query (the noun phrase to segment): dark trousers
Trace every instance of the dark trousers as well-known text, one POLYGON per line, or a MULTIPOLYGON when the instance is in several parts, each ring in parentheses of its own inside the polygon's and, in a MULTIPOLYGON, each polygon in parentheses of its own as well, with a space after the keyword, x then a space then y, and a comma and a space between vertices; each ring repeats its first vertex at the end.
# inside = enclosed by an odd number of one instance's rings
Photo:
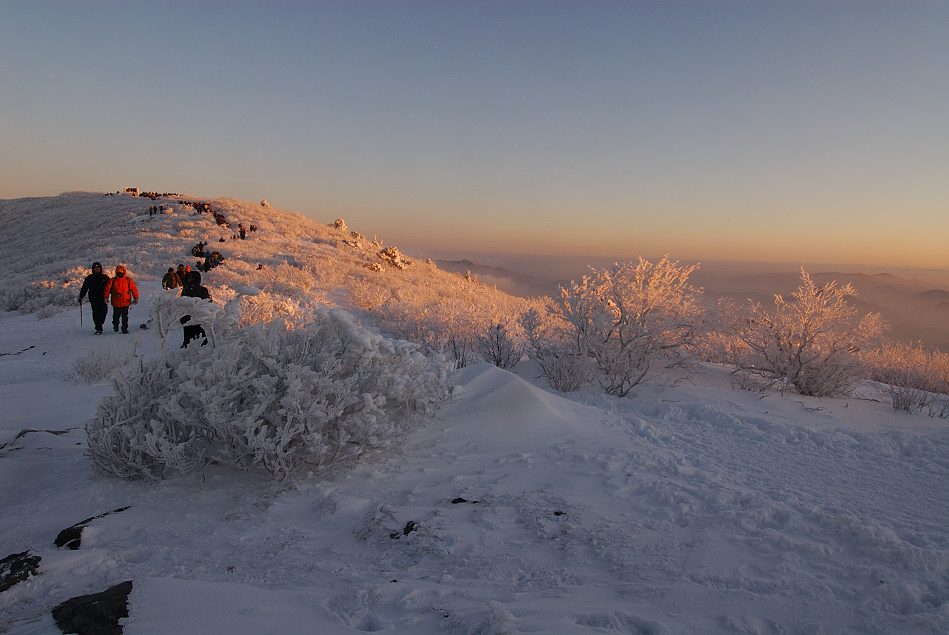
POLYGON ((121 319, 121 327, 123 332, 128 332, 128 319, 129 307, 125 307, 113 307, 113 313, 112 322, 115 329, 119 327, 121 319))
POLYGON ((108 306, 104 301, 98 302, 90 301, 90 305, 95 329, 101 331, 108 312, 108 306))

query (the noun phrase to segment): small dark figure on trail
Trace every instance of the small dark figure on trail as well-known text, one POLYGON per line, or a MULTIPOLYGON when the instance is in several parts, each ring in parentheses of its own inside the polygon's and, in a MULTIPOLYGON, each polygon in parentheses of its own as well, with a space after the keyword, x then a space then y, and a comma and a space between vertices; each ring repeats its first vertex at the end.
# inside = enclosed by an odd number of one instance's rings
MULTIPOLYGON (((207 288, 201 285, 201 278, 200 273, 196 271, 187 273, 181 296, 200 298, 211 301, 212 299, 207 288)), ((184 340, 181 348, 185 348, 193 340, 202 338, 201 346, 207 345, 207 338, 205 332, 200 324, 190 324, 191 319, 191 315, 185 315, 180 318, 180 322, 183 326, 183 334, 184 340)))
POLYGON ((78 299, 81 307, 83 298, 88 294, 96 334, 101 335, 103 331, 103 326, 108 310, 104 290, 109 281, 109 277, 102 272, 102 265, 98 262, 94 262, 91 267, 92 273, 86 276, 83 282, 78 299))
POLYGON ((186 272, 185 267, 182 263, 177 266, 176 275, 181 286, 183 286, 185 281, 185 276, 186 272))
POLYGON ((238 225, 239 235, 241 240, 244 240, 246 235, 245 230, 242 224, 240 222, 238 225))
POLYGON ((173 289, 179 287, 181 283, 174 269, 170 267, 167 272, 162 279, 162 289, 173 289))
POLYGON ((211 252, 205 252, 205 259, 203 265, 198 268, 204 271, 207 272, 223 263, 224 259, 223 255, 218 251, 211 252))
POLYGON ((115 271, 115 276, 109 280, 105 287, 103 294, 103 298, 110 298, 113 309, 113 331, 118 332, 121 324, 122 334, 128 334, 128 312, 131 304, 137 304, 139 296, 137 288, 133 280, 126 276, 126 268, 122 265, 117 265, 115 271))

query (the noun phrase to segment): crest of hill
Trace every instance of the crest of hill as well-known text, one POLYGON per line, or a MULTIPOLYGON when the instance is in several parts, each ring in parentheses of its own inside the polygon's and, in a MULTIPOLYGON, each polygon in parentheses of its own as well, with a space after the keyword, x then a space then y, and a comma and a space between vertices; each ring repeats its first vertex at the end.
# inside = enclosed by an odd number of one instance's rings
POLYGON ((0 254, 0 264, 7 273, 0 286, 3 309, 51 314, 75 305, 81 283, 94 261, 100 262, 108 275, 121 263, 140 284, 157 284, 168 268, 183 264, 194 268, 201 263, 190 251, 199 242, 208 242, 206 249, 220 251, 225 263, 205 273, 203 281, 217 301, 229 301, 241 290, 248 295, 269 297, 269 310, 256 312, 255 318, 298 316, 307 308, 320 303, 385 316, 424 314, 434 304, 454 303, 489 320, 496 314, 518 309, 524 301, 465 277, 438 269, 434 262, 407 259, 395 248, 364 237, 340 223, 320 224, 299 214, 234 199, 173 194, 153 198, 121 193, 70 192, 53 197, 0 200, 0 221, 8 232, 0 254), (241 241, 237 228, 239 222, 246 229, 257 227, 241 241), (199 203, 206 203, 214 213, 202 212, 199 203), (225 224, 215 221, 218 214, 225 224))

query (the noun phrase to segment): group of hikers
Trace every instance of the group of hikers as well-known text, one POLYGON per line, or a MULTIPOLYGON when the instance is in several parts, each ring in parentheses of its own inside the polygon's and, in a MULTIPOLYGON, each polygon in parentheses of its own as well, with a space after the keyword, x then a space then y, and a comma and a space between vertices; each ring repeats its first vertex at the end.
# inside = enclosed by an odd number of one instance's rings
POLYGON ((128 314, 130 305, 137 303, 139 298, 138 290, 132 278, 126 275, 126 268, 122 265, 117 265, 115 269, 115 275, 111 278, 103 272, 102 265, 95 261, 92 265, 92 273, 85 278, 79 294, 79 305, 88 294, 96 334, 101 336, 108 310, 107 299, 111 303, 113 311, 112 322, 114 331, 118 332, 121 326, 122 333, 128 334, 128 314))
MULTIPOLYGON (((129 307, 138 302, 139 293, 134 281, 128 274, 123 264, 115 266, 115 276, 110 277, 103 272, 101 263, 94 261, 91 273, 84 279, 78 299, 80 307, 84 298, 88 297, 96 333, 101 336, 108 311, 108 304, 112 306, 113 331, 128 334, 128 321, 129 307)), ((195 270, 180 263, 176 269, 169 267, 161 282, 163 290, 181 289, 180 296, 212 300, 208 289, 201 285, 200 269, 206 272, 223 263, 224 257, 220 252, 207 250, 208 242, 199 243, 192 248, 192 255, 203 260, 195 262, 195 270)), ((184 315, 180 319, 184 332, 183 349, 192 341, 201 338, 202 346, 207 343, 206 334, 200 324, 191 324, 191 315, 184 315)), ((178 204, 190 206, 199 214, 208 213, 212 214, 217 224, 227 228, 231 226, 223 214, 213 209, 210 203, 179 200, 178 204)), ((178 196, 177 194, 139 193, 137 188, 126 188, 126 192, 154 199, 165 196, 178 196)), ((165 213, 165 205, 149 206, 149 216, 165 213)), ((239 222, 235 238, 245 239, 246 231, 243 224, 239 222)), ((257 231, 256 225, 250 225, 249 232, 257 231)), ((263 265, 258 265, 258 269, 263 269, 263 265)))
POLYGON ((193 247, 191 252, 194 257, 204 259, 203 265, 200 261, 196 263, 196 268, 202 269, 206 272, 223 263, 224 259, 223 255, 218 251, 211 251, 206 249, 208 243, 206 241, 198 243, 193 247))
MULTIPOLYGON (((108 311, 108 304, 112 305, 112 322, 114 332, 128 333, 129 306, 138 303, 139 293, 134 280, 128 275, 125 267, 121 264, 115 267, 114 276, 110 277, 103 272, 101 263, 93 262, 90 274, 86 276, 81 287, 78 299, 80 307, 84 298, 88 297, 93 319, 96 335, 101 335, 108 311)), ((212 299, 207 288, 201 285, 201 274, 179 263, 177 271, 170 267, 162 280, 162 288, 167 289, 181 288, 180 296, 199 298, 208 300, 212 299)), ((202 339, 202 346, 207 343, 206 334, 200 324, 189 324, 192 316, 184 315, 180 319, 184 332, 183 348, 196 339, 202 339)))

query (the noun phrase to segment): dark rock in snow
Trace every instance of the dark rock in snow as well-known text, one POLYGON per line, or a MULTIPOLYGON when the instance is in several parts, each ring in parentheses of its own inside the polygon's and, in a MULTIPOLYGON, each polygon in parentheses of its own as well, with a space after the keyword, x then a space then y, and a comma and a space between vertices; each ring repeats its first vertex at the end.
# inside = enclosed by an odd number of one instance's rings
POLYGON ((31 575, 36 575, 41 559, 39 556, 33 555, 28 550, 23 552, 9 555, 0 561, 0 592, 3 592, 15 584, 26 580, 31 575))
POLYGON ((74 525, 59 532, 54 542, 57 547, 61 548, 65 546, 73 550, 79 549, 81 542, 81 537, 82 529, 93 521, 107 516, 116 513, 127 510, 131 506, 126 506, 92 517, 86 519, 74 525))
POLYGON ((132 588, 132 581, 126 581, 112 587, 103 592, 72 598, 54 608, 52 614, 57 625, 63 633, 76 633, 80 635, 122 635, 123 629, 118 623, 119 619, 128 617, 127 600, 132 588))
POLYGON ((74 550, 78 549, 81 543, 81 535, 82 529, 87 525, 83 524, 78 524, 62 530, 54 541, 57 547, 61 548, 65 546, 74 550))
POLYGON ((406 524, 401 533, 397 532, 391 532, 389 535, 390 539, 398 539, 402 536, 407 536, 419 527, 419 523, 414 521, 410 521, 406 523, 406 524))

